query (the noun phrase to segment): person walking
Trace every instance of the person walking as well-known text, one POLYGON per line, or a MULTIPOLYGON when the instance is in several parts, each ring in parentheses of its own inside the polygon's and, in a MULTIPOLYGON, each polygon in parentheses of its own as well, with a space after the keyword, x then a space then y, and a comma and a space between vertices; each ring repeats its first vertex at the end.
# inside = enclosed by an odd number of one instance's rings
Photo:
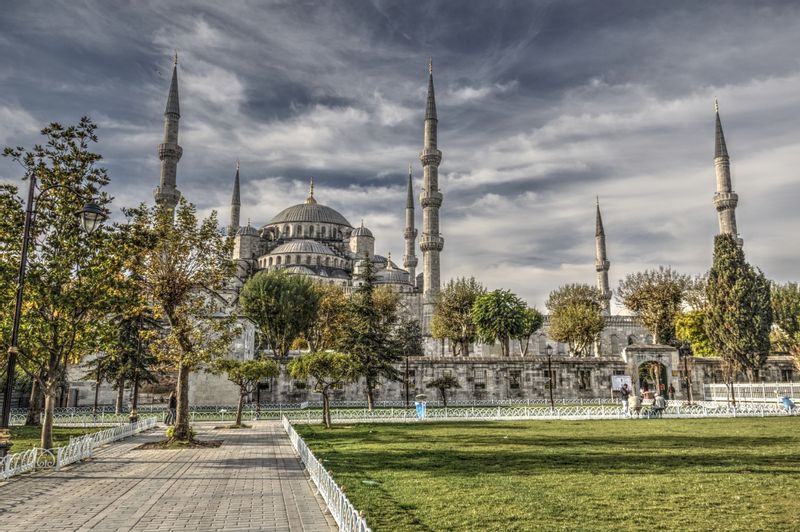
POLYGON ((629 404, 630 390, 628 387, 627 383, 624 383, 620 391, 622 400, 623 409, 623 413, 626 418, 630 415, 629 408, 629 404))
POLYGON ((168 425, 174 425, 176 420, 177 399, 174 391, 170 393, 168 407, 168 413, 164 422, 168 425))
POLYGON ((669 387, 668 390, 668 396, 669 400, 674 400, 675 398, 675 393, 676 391, 672 383, 669 387))

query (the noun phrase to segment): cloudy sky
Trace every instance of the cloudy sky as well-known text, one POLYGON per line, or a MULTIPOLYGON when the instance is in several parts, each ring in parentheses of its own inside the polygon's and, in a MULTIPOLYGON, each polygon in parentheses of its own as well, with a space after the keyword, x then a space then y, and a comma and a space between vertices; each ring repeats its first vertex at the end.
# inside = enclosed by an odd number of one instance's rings
MULTIPOLYGON (((235 161, 242 161, 242 219, 261 226, 283 208, 304 200, 309 176, 315 177, 317 201, 338 209, 355 226, 363 218, 376 235, 376 251, 401 257, 406 168, 412 162, 417 192, 421 183, 420 152, 428 56, 433 56, 439 118, 443 237, 442 279, 472 274, 491 288, 509 288, 541 308, 550 290, 566 282, 594 282, 594 196, 600 196, 608 242, 612 289, 626 273, 665 264, 694 275, 708 269, 717 220, 713 204, 713 98, 718 96, 731 159, 734 187, 740 198, 737 216, 748 259, 776 280, 798 279, 800 216, 800 55, 800 5, 792 2, 442 1, 297 1, 253 2, 101 1, 3 2, 0 34, 0 144, 31 146, 47 122, 75 123, 84 114, 96 120, 116 208, 150 201, 160 173, 157 155, 173 50, 178 50, 183 157, 178 167, 178 188, 205 213, 216 208, 227 221, 235 161)), ((0 180, 19 182, 18 167, 2 159, 0 180)))

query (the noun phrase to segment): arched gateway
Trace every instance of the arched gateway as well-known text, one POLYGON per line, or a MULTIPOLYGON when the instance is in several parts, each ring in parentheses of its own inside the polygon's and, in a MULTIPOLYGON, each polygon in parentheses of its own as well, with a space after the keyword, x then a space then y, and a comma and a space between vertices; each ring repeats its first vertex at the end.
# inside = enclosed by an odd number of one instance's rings
POLYGON ((639 393, 644 380, 648 381, 647 386, 649 390, 661 393, 665 395, 671 383, 676 391, 680 389, 677 373, 679 366, 678 350, 672 346, 660 345, 632 344, 623 349, 622 356, 628 367, 628 372, 632 380, 634 392, 639 393), (644 372, 642 370, 648 366, 652 366, 653 370, 644 372), (642 377, 643 373, 648 377, 642 377))

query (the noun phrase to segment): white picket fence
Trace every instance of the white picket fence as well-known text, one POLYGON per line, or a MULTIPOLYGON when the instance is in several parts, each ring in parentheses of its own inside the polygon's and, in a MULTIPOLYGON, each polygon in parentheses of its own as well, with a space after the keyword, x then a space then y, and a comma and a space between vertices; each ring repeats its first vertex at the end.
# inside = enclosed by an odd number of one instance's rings
POLYGON ((288 418, 285 415, 282 419, 283 426, 289 437, 293 447, 301 459, 311 478, 339 527, 340 531, 347 532, 371 532, 365 520, 355 508, 325 468, 320 463, 293 427, 288 418))
MULTIPOLYGON (((786 396, 792 398, 796 398, 800 397, 800 383, 786 382, 776 383, 734 384, 734 394, 736 402, 779 402, 781 397, 786 396)), ((703 389, 704 399, 710 401, 728 401, 729 397, 729 390, 727 385, 723 384, 704 384, 703 389)))
POLYGON ((70 444, 52 449, 35 448, 18 453, 10 454, 0 461, 0 479, 5 480, 16 475, 42 469, 59 469, 65 466, 91 457, 96 447, 131 436, 140 432, 151 429, 157 424, 157 418, 148 418, 135 423, 129 423, 79 437, 71 438, 70 444))

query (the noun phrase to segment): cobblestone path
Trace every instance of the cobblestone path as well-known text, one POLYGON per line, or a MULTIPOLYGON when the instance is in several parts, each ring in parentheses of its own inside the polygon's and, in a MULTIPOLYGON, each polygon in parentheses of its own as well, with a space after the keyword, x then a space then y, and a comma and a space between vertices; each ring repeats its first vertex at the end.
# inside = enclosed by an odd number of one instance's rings
POLYGON ((212 430, 212 426, 198 426, 200 439, 220 439, 225 442, 218 448, 171 450, 135 450, 141 443, 163 439, 163 428, 110 445, 96 453, 92 460, 56 471, 25 475, 0 483, 0 530, 21 532, 65 530, 161 531, 190 530, 329 531, 337 528, 291 447, 289 440, 279 422, 252 422, 253 428, 236 430, 212 430))

